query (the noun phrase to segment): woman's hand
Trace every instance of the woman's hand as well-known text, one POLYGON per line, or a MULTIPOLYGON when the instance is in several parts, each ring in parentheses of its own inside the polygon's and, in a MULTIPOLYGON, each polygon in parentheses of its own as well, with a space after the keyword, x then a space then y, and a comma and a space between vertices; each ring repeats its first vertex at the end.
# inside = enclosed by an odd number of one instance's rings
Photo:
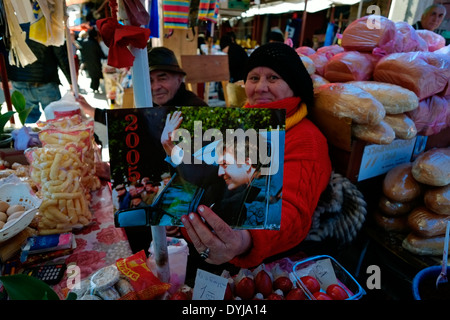
POLYGON ((170 112, 167 116, 165 126, 161 135, 161 143, 168 156, 172 156, 172 151, 174 147, 173 142, 173 135, 175 130, 179 128, 183 119, 181 115, 181 111, 175 111, 171 116, 170 112))
POLYGON ((209 255, 206 261, 212 264, 220 264, 228 262, 236 256, 244 253, 251 248, 252 242, 250 232, 246 230, 234 230, 207 206, 201 205, 198 208, 198 214, 191 213, 187 216, 182 216, 182 221, 193 244, 199 253, 203 252, 209 248, 209 255), (205 222, 201 219, 203 218, 205 222))

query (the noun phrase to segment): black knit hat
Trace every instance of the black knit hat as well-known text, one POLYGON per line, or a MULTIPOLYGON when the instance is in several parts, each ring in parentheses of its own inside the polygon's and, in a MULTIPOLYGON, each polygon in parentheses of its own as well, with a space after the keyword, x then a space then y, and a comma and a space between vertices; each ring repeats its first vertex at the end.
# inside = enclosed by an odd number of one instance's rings
POLYGON ((278 42, 272 42, 263 45, 254 50, 249 58, 246 66, 244 79, 246 80, 249 72, 257 67, 266 67, 270 68, 280 75, 285 82, 287 83, 294 93, 294 96, 299 97, 309 106, 313 106, 313 85, 312 80, 300 57, 294 49, 284 43, 278 42))
POLYGON ((163 47, 155 47, 148 50, 148 55, 149 71, 160 70, 168 71, 172 72, 179 73, 186 75, 185 71, 181 69, 179 65, 175 55, 173 51, 167 48, 163 47))

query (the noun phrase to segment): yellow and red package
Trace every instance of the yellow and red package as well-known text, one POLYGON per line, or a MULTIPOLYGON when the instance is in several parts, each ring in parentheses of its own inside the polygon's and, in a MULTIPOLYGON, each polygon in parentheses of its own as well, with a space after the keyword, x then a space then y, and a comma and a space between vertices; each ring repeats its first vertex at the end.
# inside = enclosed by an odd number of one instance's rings
POLYGON ((139 300, 152 300, 158 298, 170 288, 170 284, 160 281, 152 272, 147 265, 145 252, 142 250, 129 257, 116 260, 116 265, 118 269, 123 275, 127 277, 137 295, 139 300))

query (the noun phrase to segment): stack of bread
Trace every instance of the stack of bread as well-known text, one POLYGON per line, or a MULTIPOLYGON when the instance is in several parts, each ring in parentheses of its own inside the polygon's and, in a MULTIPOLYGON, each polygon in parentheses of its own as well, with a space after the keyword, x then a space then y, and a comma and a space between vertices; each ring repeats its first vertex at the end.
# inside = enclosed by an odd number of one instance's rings
POLYGON ((403 248, 415 254, 422 255, 441 255, 444 245, 444 237, 447 221, 450 221, 450 147, 446 148, 433 148, 421 154, 411 163, 405 163, 395 167, 388 172, 383 180, 382 195, 379 201, 377 209, 374 213, 375 222, 386 231, 392 231, 406 234, 402 244, 403 248))
POLYGON ((404 22, 394 22, 384 17, 371 15, 361 18, 351 23, 343 32, 341 46, 335 45, 320 48, 316 51, 307 50, 303 47, 296 49, 313 79, 315 91, 315 108, 336 117, 352 119, 352 135, 358 139, 377 144, 389 144, 395 139, 413 139, 417 134, 428 135, 436 134, 450 125, 450 55, 442 36, 429 34, 426 30, 420 33, 404 22))

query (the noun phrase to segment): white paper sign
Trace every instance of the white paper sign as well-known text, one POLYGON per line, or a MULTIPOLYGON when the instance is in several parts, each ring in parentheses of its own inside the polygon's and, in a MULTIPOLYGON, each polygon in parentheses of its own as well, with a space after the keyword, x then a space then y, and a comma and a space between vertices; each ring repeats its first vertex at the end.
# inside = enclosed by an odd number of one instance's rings
POLYGON ((198 269, 193 290, 193 300, 223 300, 228 281, 226 278, 216 275, 200 269, 198 269))
POLYGON ((360 181, 374 177, 385 173, 396 166, 408 162, 410 162, 416 139, 415 138, 410 140, 404 140, 398 139, 387 145, 380 145, 376 144, 368 145, 364 148, 364 152, 362 157, 360 169, 358 177, 358 181, 360 181))
POLYGON ((320 284, 321 288, 325 291, 330 284, 333 284, 338 283, 334 269, 330 259, 322 259, 324 260, 320 260, 315 263, 311 270, 311 274, 320 284))

